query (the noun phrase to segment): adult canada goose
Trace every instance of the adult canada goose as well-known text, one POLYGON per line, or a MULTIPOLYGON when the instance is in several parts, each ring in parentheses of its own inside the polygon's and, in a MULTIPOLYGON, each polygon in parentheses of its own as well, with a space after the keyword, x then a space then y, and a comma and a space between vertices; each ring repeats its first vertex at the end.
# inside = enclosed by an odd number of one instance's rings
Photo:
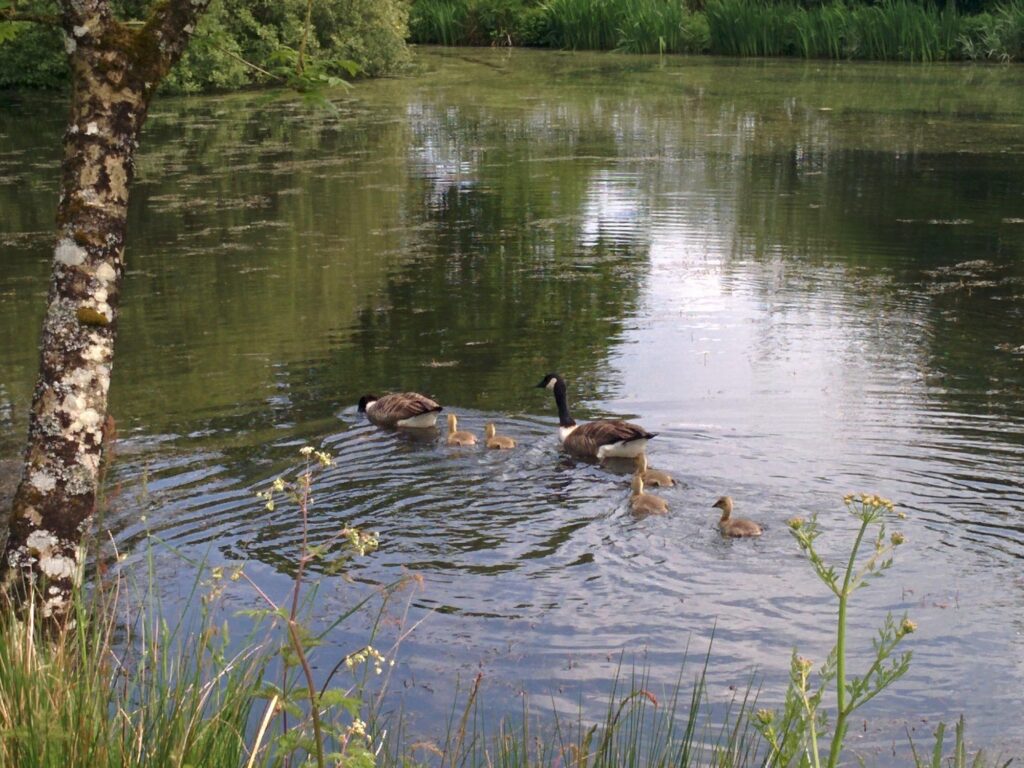
POLYGON ((457 416, 453 413, 449 413, 447 417, 448 430, 447 441, 447 445, 458 446, 468 446, 475 445, 477 441, 476 436, 470 432, 457 429, 457 416))
POLYGON ((516 443, 513 438, 496 434, 496 428, 494 422, 490 422, 485 425, 485 443, 487 448, 492 449, 510 449, 515 447, 516 443))
POLYGON ((722 515, 719 522, 719 527, 723 535, 734 537, 749 537, 760 536, 763 531, 759 524, 748 519, 738 518, 732 518, 733 502, 731 496, 721 496, 712 507, 722 509, 722 515))
POLYGON ((633 476, 631 486, 632 492, 630 502, 631 511, 637 515, 653 515, 666 514, 668 510, 667 501, 657 496, 644 492, 644 481, 640 472, 636 472, 633 476))
POLYGON ((426 396, 413 392, 388 394, 380 397, 368 393, 359 399, 358 412, 364 412, 369 420, 377 426, 388 427, 429 428, 435 425, 438 414, 442 409, 441 405, 426 396))
POLYGON ((578 425, 570 416, 566 398, 566 385, 562 377, 552 373, 546 375, 536 387, 549 389, 553 391, 559 415, 559 438, 565 448, 576 455, 601 459, 613 457, 634 458, 644 452, 647 441, 657 435, 650 433, 638 425, 621 420, 601 419, 578 425))
POLYGON ((642 475, 645 485, 664 487, 670 487, 675 485, 673 478, 666 472, 648 468, 647 458, 645 454, 640 454, 635 460, 637 471, 642 475))

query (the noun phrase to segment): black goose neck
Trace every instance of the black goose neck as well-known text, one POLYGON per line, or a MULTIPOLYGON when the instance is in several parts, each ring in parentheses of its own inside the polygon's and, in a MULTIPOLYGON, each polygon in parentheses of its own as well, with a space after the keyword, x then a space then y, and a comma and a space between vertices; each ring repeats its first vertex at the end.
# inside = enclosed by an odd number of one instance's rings
POLYGON ((556 381, 553 391, 559 415, 559 422, 560 426, 565 427, 575 426, 576 422, 570 416, 566 395, 566 386, 564 381, 560 379, 556 381))

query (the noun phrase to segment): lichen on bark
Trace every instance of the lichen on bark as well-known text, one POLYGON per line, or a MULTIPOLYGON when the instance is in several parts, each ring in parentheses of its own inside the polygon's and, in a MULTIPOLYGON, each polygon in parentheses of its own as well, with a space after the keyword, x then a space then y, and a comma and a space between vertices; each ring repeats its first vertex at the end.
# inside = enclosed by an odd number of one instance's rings
POLYGON ((61 0, 61 24, 72 72, 73 88, 64 151, 48 307, 40 343, 40 369, 33 398, 23 475, 11 507, 9 533, 0 565, 0 590, 16 603, 37 599, 44 615, 63 620, 69 597, 82 570, 82 541, 92 519, 99 480, 121 284, 123 278, 127 207, 138 139, 154 89, 184 51, 197 17, 205 10, 210 0, 165 0, 155 5, 143 29, 130 28, 113 18, 108 0, 61 0))

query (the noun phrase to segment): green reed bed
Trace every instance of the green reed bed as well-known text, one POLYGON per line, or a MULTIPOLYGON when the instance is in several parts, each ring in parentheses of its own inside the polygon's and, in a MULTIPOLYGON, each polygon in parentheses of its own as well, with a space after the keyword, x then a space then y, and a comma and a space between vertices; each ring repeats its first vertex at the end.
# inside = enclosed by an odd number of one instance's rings
POLYGON ((854 5, 838 3, 808 8, 789 3, 773 4, 748 0, 712 0, 706 6, 712 51, 726 55, 747 56, 800 56, 810 58, 847 58, 922 61, 933 61, 954 57, 956 15, 903 0, 888 0, 877 5, 854 5))
POLYGON ((466 26, 469 10, 467 0, 419 0, 414 7, 410 16, 409 25, 410 38, 413 42, 438 44, 446 46, 469 45, 466 34, 466 26))
POLYGON ((618 25, 618 35, 617 50, 629 53, 698 53, 708 51, 709 33, 706 17, 702 14, 690 12, 683 3, 670 0, 622 0, 621 7, 622 11, 618 25))
POLYGON ((965 16, 948 7, 905 0, 884 0, 878 3, 831 2, 818 5, 764 0, 710 0, 698 11, 682 0, 550 0, 540 3, 518 0, 415 0, 410 17, 410 38, 413 42, 449 45, 497 45, 542 46, 578 50, 617 50, 630 53, 708 53, 733 56, 790 56, 812 58, 919 61, 967 60, 1014 61, 1024 60, 1024 0, 1012 0, 981 14, 965 16))

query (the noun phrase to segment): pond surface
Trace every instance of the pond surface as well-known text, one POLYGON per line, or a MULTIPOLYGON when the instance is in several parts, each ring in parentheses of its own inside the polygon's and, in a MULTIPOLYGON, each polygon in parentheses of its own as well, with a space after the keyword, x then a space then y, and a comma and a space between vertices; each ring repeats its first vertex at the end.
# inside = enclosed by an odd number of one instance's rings
MULTIPOLYGON (((892 498, 908 514, 895 568, 853 604, 854 641, 864 648, 887 611, 908 612, 920 628, 908 641, 916 656, 908 676, 862 711, 851 750, 874 762, 964 712, 972 741, 1009 757, 1024 754, 1020 704, 1024 673, 1024 69, 832 64, 461 50, 420 52, 417 77, 360 84, 324 111, 282 93, 160 101, 150 113, 132 199, 127 278, 111 402, 121 433, 108 524, 120 548, 142 559, 147 526, 185 555, 246 565, 263 588, 282 594, 294 565, 299 529, 294 509, 264 510, 252 493, 290 467, 303 443, 324 447, 340 459, 321 481, 312 526, 317 541, 349 522, 381 533, 382 549, 354 567, 355 584, 331 577, 320 595, 324 614, 333 615, 365 589, 411 572, 422 577, 404 626, 423 620, 402 646, 389 693, 422 732, 436 735, 455 693, 482 670, 487 711, 516 714, 526 691, 534 708, 601 713, 620 654, 648 668, 659 691, 675 682, 686 647, 701 655, 714 631, 709 698, 722 705, 757 672, 767 704, 779 701, 792 647, 820 662, 830 646, 832 605, 785 529, 788 516, 821 513, 826 556, 841 558, 854 528, 840 501, 847 492, 870 491, 892 498), (650 461, 683 483, 663 492, 672 514, 638 521, 627 512, 627 475, 563 457, 556 442, 554 403, 536 382, 551 369, 566 375, 575 416, 624 415, 660 434, 649 446, 650 461), (451 448, 373 429, 354 410, 360 394, 400 389, 431 393, 477 433, 492 418, 521 444, 510 454, 451 448), (710 504, 724 492, 768 529, 759 541, 723 541, 710 504)), ((62 104, 11 95, 0 97, 0 456, 15 452, 23 438, 48 275, 62 104)), ((162 588, 172 597, 191 587, 193 570, 162 549, 156 560, 162 588)), ((331 634, 322 665, 359 646, 362 625, 331 634)))

